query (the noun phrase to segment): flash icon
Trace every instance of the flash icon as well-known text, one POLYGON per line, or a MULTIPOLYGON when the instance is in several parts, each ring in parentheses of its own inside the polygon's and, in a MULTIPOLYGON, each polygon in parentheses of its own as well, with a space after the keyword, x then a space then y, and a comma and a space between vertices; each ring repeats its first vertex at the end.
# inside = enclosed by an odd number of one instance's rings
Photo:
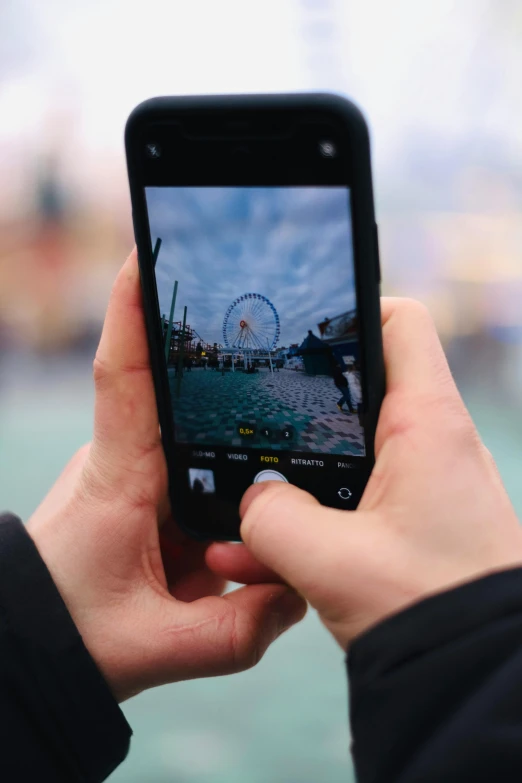
POLYGON ((146 145, 146 150, 148 157, 155 159, 161 157, 161 148, 158 143, 151 142, 146 145))

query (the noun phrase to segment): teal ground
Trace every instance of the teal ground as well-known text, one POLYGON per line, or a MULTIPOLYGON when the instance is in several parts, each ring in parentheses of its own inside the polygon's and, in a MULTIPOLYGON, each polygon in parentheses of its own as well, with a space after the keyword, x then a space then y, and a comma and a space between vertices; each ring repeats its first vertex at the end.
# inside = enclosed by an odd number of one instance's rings
MULTIPOLYGON (((348 751, 347 697, 343 655, 327 634, 312 611, 298 627, 280 638, 255 670, 231 677, 186 682, 156 689, 126 702, 122 707, 135 732, 128 760, 110 777, 111 783, 319 783, 353 783, 354 779, 348 751)), ((26 363, 14 362, 4 366, 0 388, 0 504, 27 519, 74 450, 91 437, 93 399, 90 358, 80 363, 35 364, 34 358, 26 363)), ((522 517, 522 484, 520 476, 522 445, 522 419, 519 409, 496 404, 495 396, 479 398, 463 393, 481 433, 494 456, 517 511, 522 517)))
POLYGON ((178 382, 173 370, 169 370, 169 379, 174 408, 177 439, 182 442, 199 443, 207 445, 246 446, 262 448, 285 449, 291 448, 297 451, 363 456, 365 452, 364 435, 356 415, 350 415, 346 409, 340 412, 336 405, 341 395, 331 378, 323 376, 308 376, 303 373, 290 370, 271 372, 264 368, 252 376, 241 372, 224 372, 195 368, 185 373, 181 379, 179 399, 176 393, 178 382), (250 424, 256 433, 253 437, 241 438, 239 428, 242 423, 250 424), (290 443, 279 438, 278 434, 290 426, 296 435, 290 443), (272 432, 270 439, 263 436, 262 429, 267 426, 272 432))

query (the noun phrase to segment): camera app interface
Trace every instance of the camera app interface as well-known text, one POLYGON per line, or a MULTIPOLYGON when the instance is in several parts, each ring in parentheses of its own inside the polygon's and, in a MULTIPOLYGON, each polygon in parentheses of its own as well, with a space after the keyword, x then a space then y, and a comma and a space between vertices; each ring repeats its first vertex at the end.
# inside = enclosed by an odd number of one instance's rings
MULTIPOLYGON (((304 461, 318 454, 362 458, 365 454, 364 432, 359 419, 362 401, 349 191, 348 187, 146 187, 146 194, 164 346, 177 443, 208 449, 223 447, 234 450, 259 449, 264 453, 289 452, 304 461)), ((201 493, 214 491, 209 477, 195 475, 190 478, 201 493)))

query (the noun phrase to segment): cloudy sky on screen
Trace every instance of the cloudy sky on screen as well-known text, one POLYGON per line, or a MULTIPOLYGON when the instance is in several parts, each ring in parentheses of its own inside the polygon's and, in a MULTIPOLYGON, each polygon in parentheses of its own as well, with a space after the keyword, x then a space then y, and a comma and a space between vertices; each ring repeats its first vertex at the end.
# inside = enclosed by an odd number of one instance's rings
POLYGON ((234 300, 245 293, 260 293, 271 301, 279 314, 281 330, 279 346, 302 342, 309 328, 318 334, 317 324, 326 317, 333 317, 355 307, 354 273, 348 189, 340 187, 306 188, 171 188, 149 187, 146 192, 153 245, 159 236, 162 242, 156 273, 161 314, 169 314, 174 281, 179 280, 175 320, 181 320, 184 304, 188 307, 187 320, 205 341, 223 343, 222 328, 225 313, 234 300))

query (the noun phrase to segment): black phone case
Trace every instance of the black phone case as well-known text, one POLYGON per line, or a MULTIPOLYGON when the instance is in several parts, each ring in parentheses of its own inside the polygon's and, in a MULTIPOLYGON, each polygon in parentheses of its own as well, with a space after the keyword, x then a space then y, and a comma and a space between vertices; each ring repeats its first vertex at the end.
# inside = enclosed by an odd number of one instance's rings
MULTIPOLYGON (((298 94, 159 97, 144 101, 133 110, 126 123, 125 142, 135 238, 137 245, 145 319, 161 432, 174 432, 174 423, 171 407, 158 313, 159 309, 144 191, 138 182, 137 155, 134 147, 143 124, 185 116, 218 115, 222 112, 248 110, 259 111, 260 115, 282 109, 331 112, 344 124, 351 149, 351 175, 354 198, 352 207, 355 268, 360 337, 364 408, 360 419, 365 429, 367 456, 373 465, 375 432, 385 389, 385 380, 380 305, 380 274, 378 232, 374 210, 369 132, 364 116, 355 104, 337 95, 324 93, 298 94)), ((176 469, 172 439, 163 437, 169 477, 169 493, 173 484, 171 477, 176 469)), ((203 540, 208 538, 181 519, 176 519, 177 524, 191 537, 203 540)), ((174 510, 176 504, 171 493, 171 503, 174 510)))

